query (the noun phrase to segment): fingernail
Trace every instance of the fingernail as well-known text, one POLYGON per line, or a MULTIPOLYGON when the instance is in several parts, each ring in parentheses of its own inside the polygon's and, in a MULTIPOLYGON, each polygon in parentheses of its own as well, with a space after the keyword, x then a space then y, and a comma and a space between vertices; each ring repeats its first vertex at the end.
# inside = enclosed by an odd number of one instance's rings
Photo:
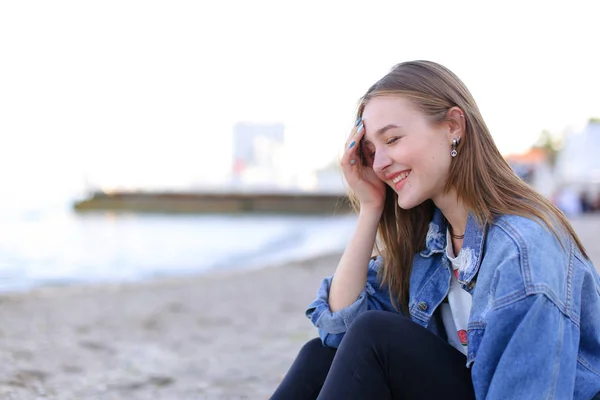
POLYGON ((358 119, 355 126, 358 126, 362 121, 362 117, 358 117, 360 118, 358 119))
POLYGON ((354 159, 350 160, 350 164, 353 165, 357 164, 356 163, 356 161, 357 160, 354 159))
POLYGON ((356 132, 357 134, 361 132, 364 126, 362 123, 358 128, 357 132, 356 132))
POLYGON ((349 148, 352 148, 355 144, 357 142, 354 141, 353 140, 349 146, 349 148))

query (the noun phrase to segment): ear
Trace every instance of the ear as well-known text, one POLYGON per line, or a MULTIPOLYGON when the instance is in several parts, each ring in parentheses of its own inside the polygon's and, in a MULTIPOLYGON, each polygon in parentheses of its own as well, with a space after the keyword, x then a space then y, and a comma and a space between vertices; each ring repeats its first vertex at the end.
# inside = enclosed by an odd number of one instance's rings
POLYGON ((453 139, 458 137, 462 139, 466 128, 466 123, 464 114, 463 110, 456 106, 449 109, 447 113, 448 138, 450 145, 453 139))

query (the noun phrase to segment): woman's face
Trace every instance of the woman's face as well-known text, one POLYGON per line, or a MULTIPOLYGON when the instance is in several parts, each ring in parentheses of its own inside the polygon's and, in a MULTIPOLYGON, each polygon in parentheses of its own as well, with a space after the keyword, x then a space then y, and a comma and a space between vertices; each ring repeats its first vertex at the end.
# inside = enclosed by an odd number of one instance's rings
POLYGON ((430 198, 437 204, 436 198, 442 196, 448 176, 451 161, 452 139, 451 125, 448 123, 434 124, 408 100, 399 96, 379 96, 369 100, 362 113, 365 131, 362 147, 367 160, 379 178, 395 190, 398 195, 398 205, 404 209, 409 209, 418 205, 430 198))

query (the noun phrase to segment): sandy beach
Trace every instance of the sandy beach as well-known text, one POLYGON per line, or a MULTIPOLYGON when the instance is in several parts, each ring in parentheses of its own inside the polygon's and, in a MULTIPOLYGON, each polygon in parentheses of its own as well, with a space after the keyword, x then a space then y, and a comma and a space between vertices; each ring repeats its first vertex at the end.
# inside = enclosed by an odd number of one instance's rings
MULTIPOLYGON (((0 295, 0 398, 9 400, 34 399, 132 399, 266 399, 278 384, 303 343, 316 335, 316 331, 304 314, 304 309, 312 300, 322 277, 332 273, 341 255, 333 254, 306 261, 245 271, 232 271, 188 278, 172 278, 129 284, 48 287, 21 294, 0 295)), ((596 242, 600 234, 600 215, 572 221, 596 266, 600 266, 600 247, 596 242)))

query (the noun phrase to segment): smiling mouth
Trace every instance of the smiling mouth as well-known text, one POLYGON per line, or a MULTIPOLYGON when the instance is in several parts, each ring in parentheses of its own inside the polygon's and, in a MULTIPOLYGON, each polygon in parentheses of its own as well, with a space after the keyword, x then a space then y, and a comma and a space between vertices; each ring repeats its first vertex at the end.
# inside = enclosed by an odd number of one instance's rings
POLYGON ((392 180, 393 184, 395 184, 405 179, 410 175, 411 171, 405 171, 397 176, 392 180))

